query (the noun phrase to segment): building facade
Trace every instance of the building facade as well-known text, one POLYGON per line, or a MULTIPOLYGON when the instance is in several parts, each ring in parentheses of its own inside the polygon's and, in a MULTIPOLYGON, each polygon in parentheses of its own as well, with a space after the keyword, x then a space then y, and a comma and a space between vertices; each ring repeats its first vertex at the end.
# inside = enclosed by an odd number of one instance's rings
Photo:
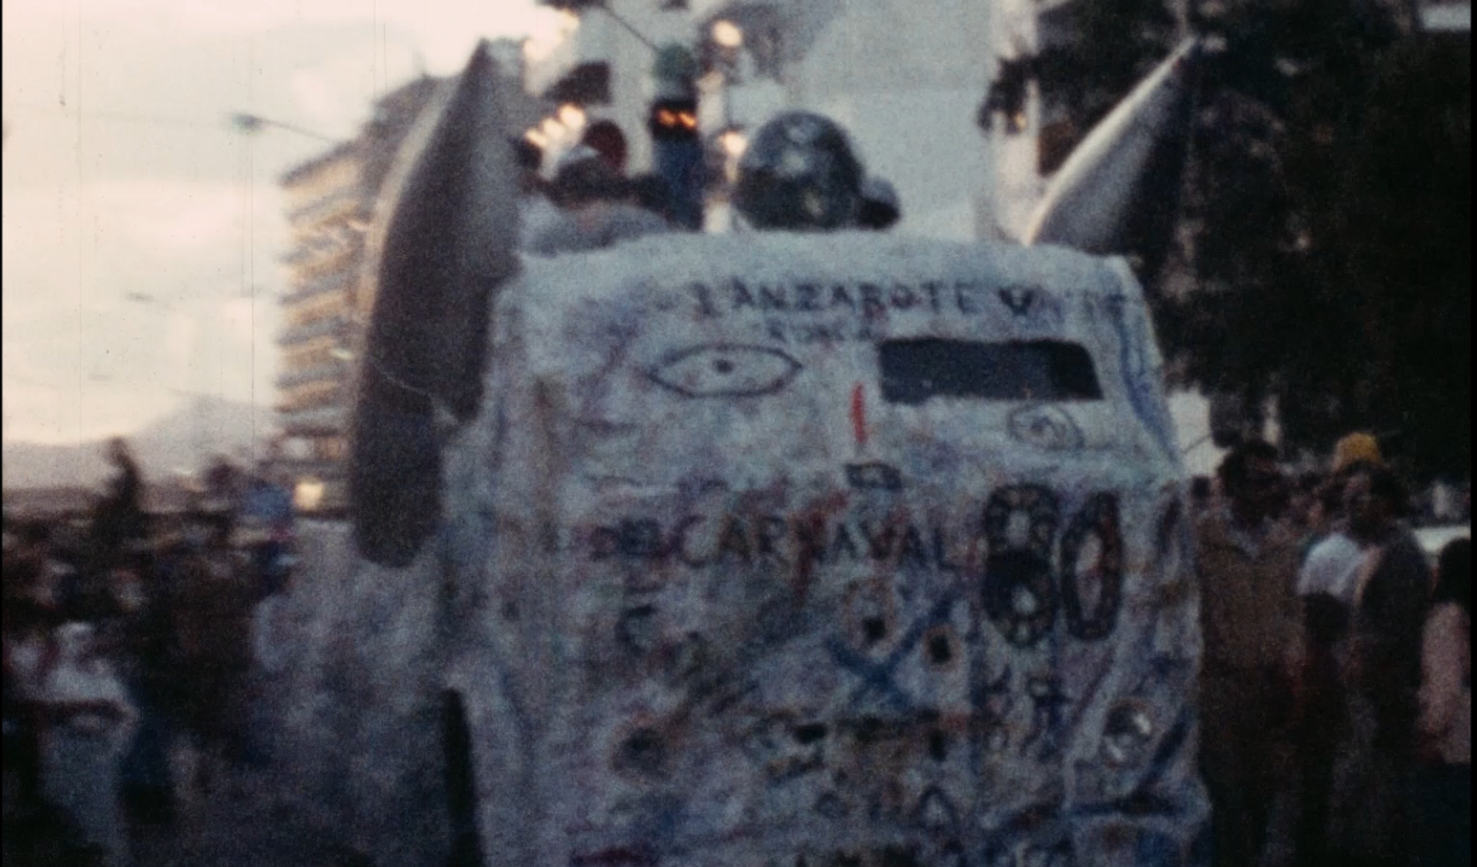
POLYGON ((346 414, 352 325, 355 313, 352 282, 363 255, 363 235, 369 216, 364 187, 363 143, 356 139, 286 173, 281 180, 288 206, 287 218, 293 238, 293 251, 286 257, 289 291, 283 298, 283 328, 278 338, 281 354, 277 409, 284 438, 282 453, 288 472, 297 480, 299 505, 308 511, 321 506, 325 483, 337 477, 336 467, 346 451, 346 414))

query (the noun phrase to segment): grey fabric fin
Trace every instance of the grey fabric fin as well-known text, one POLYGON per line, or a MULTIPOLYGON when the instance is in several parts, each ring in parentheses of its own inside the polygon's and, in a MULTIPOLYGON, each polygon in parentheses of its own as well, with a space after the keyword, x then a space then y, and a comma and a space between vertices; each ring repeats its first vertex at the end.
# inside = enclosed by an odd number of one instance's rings
POLYGON ((431 105, 400 151, 400 164, 380 203, 389 219, 372 250, 364 288, 372 297, 373 308, 363 351, 352 423, 349 488, 355 542, 361 555, 375 563, 397 567, 409 564, 440 523, 444 434, 438 432, 437 411, 464 422, 475 416, 480 402, 492 293, 518 272, 515 169, 503 116, 498 71, 485 42, 480 44, 447 96, 431 105))
POLYGON ((1201 53, 1199 41, 1193 38, 1186 40, 1088 133, 1051 180, 1021 240, 1026 244, 1059 244, 1097 255, 1124 254, 1134 250, 1166 247, 1171 218, 1175 212, 1190 128, 1190 112, 1201 53))

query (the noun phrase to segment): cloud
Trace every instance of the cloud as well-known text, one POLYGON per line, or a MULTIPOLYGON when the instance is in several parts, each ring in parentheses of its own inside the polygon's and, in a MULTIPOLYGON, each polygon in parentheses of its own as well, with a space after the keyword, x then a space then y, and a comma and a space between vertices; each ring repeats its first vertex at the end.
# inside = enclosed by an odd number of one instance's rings
POLYGON ((236 241, 243 231, 245 190, 238 185, 148 181, 123 181, 94 185, 93 194, 96 207, 107 212, 128 215, 121 227, 131 240, 144 245, 163 256, 236 241))
POLYGON ((238 290, 252 281, 272 281, 281 273, 277 256, 288 235, 276 186, 245 186, 219 182, 193 182, 171 179, 129 179, 90 182, 59 189, 6 192, 3 220, 5 312, 26 316, 26 311, 15 305, 29 302, 53 307, 117 303, 133 292, 172 302, 238 290))
POLYGON ((193 316, 180 312, 170 316, 162 345, 163 355, 173 365, 182 370, 187 369, 194 358, 201 328, 193 316))
POLYGON ((483 3, 466 0, 260 0, 250 3, 202 3, 177 0, 131 0, 136 3, 151 2, 176 12, 189 26, 218 31, 262 30, 309 23, 322 24, 369 23, 385 31, 387 40, 409 40, 431 74, 444 75, 456 72, 469 56, 478 38, 514 37, 546 33, 558 26, 559 12, 528 0, 492 0, 483 3))
POLYGON ((273 126, 247 137, 226 122, 233 113, 255 114, 339 138, 352 135, 369 111, 371 99, 424 68, 433 75, 453 74, 464 64, 478 38, 541 32, 557 25, 559 13, 528 0, 262 0, 228 3, 187 0, 113 0, 59 6, 41 0, 5 2, 2 89, 9 135, 5 143, 3 210, 3 376, 8 435, 53 442, 127 429, 146 422, 187 389, 270 404, 279 352, 273 341, 281 316, 274 296, 286 291, 280 259, 290 243, 277 181, 288 168, 325 151, 326 143, 273 126))
POLYGON ((348 135, 366 120, 372 101, 391 87, 390 83, 407 80, 418 74, 413 48, 403 43, 368 54, 361 51, 347 52, 294 72, 290 79, 290 90, 296 101, 296 114, 311 119, 321 129, 340 130, 348 135))
POLYGON ((37 190, 5 195, 3 323, 6 391, 17 385, 23 398, 9 421, 9 435, 69 439, 78 430, 127 429, 152 417, 146 409, 188 391, 270 403, 278 357, 273 340, 281 314, 265 288, 256 299, 240 297, 253 280, 280 286, 281 215, 279 199, 266 196, 267 207, 252 216, 262 242, 256 250, 247 249, 243 188, 229 185, 127 179, 85 184, 63 199, 37 190), (103 396, 115 393, 134 396, 120 400, 103 396))
POLYGON ((153 390, 90 386, 84 383, 69 389, 28 386, 20 383, 7 383, 3 395, 6 440, 44 443, 78 443, 133 431, 164 415, 181 402, 180 397, 153 390))

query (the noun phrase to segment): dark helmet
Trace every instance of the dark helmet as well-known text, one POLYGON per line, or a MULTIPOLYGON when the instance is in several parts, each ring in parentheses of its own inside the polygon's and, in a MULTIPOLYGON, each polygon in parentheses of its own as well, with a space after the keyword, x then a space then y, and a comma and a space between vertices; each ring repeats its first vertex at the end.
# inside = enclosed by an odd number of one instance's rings
POLYGON ((806 112, 787 112, 772 119, 757 132, 740 161, 735 196, 736 207, 752 226, 760 229, 829 230, 855 226, 864 171, 851 146, 849 137, 840 126, 820 115, 806 112))
POLYGON ((895 188, 886 179, 871 177, 864 181, 860 192, 862 203, 859 210, 858 221, 862 227, 879 231, 887 230, 900 219, 900 206, 895 188))

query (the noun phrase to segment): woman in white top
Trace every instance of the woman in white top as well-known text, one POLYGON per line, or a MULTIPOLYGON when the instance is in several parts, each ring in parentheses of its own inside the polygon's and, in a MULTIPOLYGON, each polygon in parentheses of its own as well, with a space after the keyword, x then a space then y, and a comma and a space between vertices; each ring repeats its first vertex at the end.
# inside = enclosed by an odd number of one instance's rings
POLYGON ((1471 865, 1471 832, 1470 539, 1459 539, 1447 544, 1440 556, 1436 591, 1423 630, 1422 678, 1418 730, 1423 761, 1416 778, 1416 814, 1422 826, 1416 836, 1418 865, 1471 865))
POLYGON ((127 852, 119 805, 119 760, 133 733, 137 715, 110 663, 100 654, 92 624, 71 621, 56 629, 57 658, 43 677, 40 698, 49 721, 42 742, 42 781, 46 796, 54 804, 66 811, 81 833, 81 841, 99 858, 98 863, 113 865, 126 864, 127 852))

